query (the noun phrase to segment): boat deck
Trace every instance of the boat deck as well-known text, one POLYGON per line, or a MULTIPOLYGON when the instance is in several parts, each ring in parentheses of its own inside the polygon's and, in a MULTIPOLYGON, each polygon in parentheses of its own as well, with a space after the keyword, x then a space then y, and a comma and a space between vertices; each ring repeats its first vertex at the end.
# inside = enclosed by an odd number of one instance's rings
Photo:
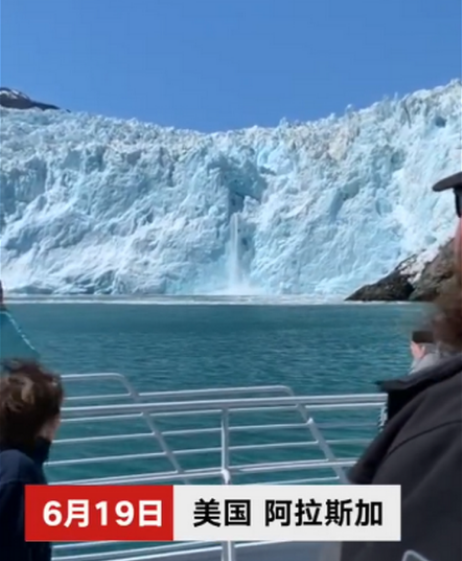
MULTIPOLYGON (((63 413, 63 427, 47 468, 52 483, 79 484, 228 484, 334 484, 347 482, 346 473, 376 432, 379 408, 384 404, 384 396, 379 394, 297 396, 285 385, 164 392, 138 392, 125 376, 117 373, 65 374, 64 379, 68 395, 63 413)), ((279 561, 284 558, 294 561, 318 560, 319 543, 248 543, 242 544, 200 543, 106 543, 70 543, 54 545, 55 561, 223 561, 279 561)))

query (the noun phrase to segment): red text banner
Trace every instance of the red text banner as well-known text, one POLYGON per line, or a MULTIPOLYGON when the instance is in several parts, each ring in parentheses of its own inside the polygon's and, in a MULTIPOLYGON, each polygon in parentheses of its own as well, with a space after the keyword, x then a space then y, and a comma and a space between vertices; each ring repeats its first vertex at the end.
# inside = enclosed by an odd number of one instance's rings
POLYGON ((49 541, 53 542, 78 541, 173 541, 173 487, 168 486, 26 486, 26 516, 25 535, 26 541, 49 541))

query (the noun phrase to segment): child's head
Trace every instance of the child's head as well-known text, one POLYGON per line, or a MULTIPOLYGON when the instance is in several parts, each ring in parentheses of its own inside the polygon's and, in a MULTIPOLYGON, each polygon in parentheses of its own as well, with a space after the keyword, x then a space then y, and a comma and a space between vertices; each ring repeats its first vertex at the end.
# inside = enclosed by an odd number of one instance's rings
POLYGON ((3 374, 0 378, 0 445, 15 447, 26 450, 33 448, 36 439, 41 436, 52 441, 60 422, 61 408, 64 396, 63 388, 59 377, 45 370, 36 362, 16 361, 7 365, 3 374))

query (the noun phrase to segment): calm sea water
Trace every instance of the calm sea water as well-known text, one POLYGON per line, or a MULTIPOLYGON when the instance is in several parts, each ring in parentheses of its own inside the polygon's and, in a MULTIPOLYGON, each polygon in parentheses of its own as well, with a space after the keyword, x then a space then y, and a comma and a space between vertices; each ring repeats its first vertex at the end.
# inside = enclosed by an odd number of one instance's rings
POLYGON ((423 307, 408 305, 343 305, 307 306, 213 305, 29 304, 11 305, 11 310, 49 365, 63 372, 80 372, 113 371, 125 373, 140 390, 152 391, 283 383, 290 386, 298 393, 366 392, 375 390, 374 380, 403 374, 409 364, 409 334, 419 323, 423 307))

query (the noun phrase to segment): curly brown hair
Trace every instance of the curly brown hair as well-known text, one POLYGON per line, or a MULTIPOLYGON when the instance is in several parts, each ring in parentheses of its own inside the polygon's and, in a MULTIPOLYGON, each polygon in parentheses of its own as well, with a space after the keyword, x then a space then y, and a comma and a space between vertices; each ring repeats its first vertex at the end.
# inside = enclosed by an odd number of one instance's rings
POLYGON ((0 445, 27 450, 33 449, 37 437, 44 426, 59 415, 64 397, 64 392, 60 377, 47 370, 36 361, 11 361, 3 364, 3 370, 0 379, 0 445))

